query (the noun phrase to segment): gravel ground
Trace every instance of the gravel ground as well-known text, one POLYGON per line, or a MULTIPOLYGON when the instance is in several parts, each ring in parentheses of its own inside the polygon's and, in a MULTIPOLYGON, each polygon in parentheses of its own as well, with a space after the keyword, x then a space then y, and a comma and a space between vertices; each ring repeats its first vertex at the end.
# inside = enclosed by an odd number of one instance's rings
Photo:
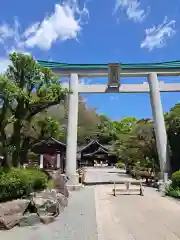
POLYGON ((7 240, 31 240, 29 239, 38 240, 94 240, 98 240, 97 234, 96 217, 95 209, 94 192, 94 187, 87 187, 80 190, 81 191, 76 191, 72 192, 70 198, 69 202, 69 206, 60 215, 56 220, 56 221, 50 224, 46 225, 38 225, 31 227, 16 227, 9 231, 0 231, 0 239, 7 240))

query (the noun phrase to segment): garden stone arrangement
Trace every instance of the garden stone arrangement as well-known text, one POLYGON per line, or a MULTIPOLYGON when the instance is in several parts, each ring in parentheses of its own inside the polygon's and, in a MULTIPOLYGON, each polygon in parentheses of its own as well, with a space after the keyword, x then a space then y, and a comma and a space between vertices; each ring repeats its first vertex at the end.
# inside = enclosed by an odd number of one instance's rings
POLYGON ((60 175, 56 175, 54 179, 56 179, 56 183, 55 185, 56 189, 47 189, 43 191, 34 193, 30 194, 32 195, 27 199, 19 199, 7 202, 0 204, 0 230, 8 230, 16 226, 31 226, 40 223, 47 224, 55 220, 55 219, 64 209, 64 208, 68 206, 68 198, 69 194, 64 180, 64 177, 60 175))

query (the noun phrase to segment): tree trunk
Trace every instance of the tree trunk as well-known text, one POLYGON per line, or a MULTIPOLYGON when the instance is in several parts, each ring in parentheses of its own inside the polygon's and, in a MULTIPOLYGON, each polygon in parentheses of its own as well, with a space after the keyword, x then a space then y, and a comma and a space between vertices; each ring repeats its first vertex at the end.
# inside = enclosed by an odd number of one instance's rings
POLYGON ((14 125, 14 132, 12 138, 12 143, 14 147, 15 145, 15 149, 12 156, 12 165, 15 167, 19 167, 20 161, 21 144, 21 131, 22 125, 20 120, 17 120, 15 124, 14 125))
POLYGON ((8 149, 6 135, 4 127, 3 127, 0 129, 1 135, 2 151, 2 155, 3 159, 0 160, 1 162, 1 166, 5 168, 9 168, 10 166, 10 162, 8 160, 8 149))
POLYGON ((23 164, 28 162, 28 152, 31 146, 29 138, 25 138, 22 143, 21 148, 22 149, 20 153, 20 164, 23 165, 23 164))
POLYGON ((1 162, 1 166, 4 168, 10 168, 10 164, 8 160, 8 156, 7 152, 8 152, 6 148, 4 146, 3 148, 2 155, 3 159, 0 160, 1 162))
POLYGON ((6 116, 8 107, 7 106, 7 99, 4 99, 3 105, 1 109, 0 120, 0 131, 2 147, 2 154, 1 152, 3 159, 0 160, 1 164, 0 165, 5 168, 9 168, 10 166, 10 162, 8 160, 8 145, 6 133, 5 129, 6 125, 6 116))

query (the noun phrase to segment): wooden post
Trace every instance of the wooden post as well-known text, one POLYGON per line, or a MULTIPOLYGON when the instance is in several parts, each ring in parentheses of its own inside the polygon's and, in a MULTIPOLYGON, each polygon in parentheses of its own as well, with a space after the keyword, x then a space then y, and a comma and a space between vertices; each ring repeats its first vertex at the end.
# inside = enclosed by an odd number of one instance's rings
POLYGON ((144 196, 143 188, 142 183, 141 181, 140 184, 140 195, 143 196, 144 196))
POLYGON ((125 186, 126 184, 126 190, 128 193, 130 186, 130 182, 126 181, 125 186))
POLYGON ((113 195, 116 196, 116 185, 114 181, 113 195))
POLYGON ((60 153, 57 153, 56 158, 56 168, 59 169, 61 168, 61 157, 60 153))
POLYGON ((44 165, 44 157, 42 153, 40 156, 40 169, 43 169, 44 165))

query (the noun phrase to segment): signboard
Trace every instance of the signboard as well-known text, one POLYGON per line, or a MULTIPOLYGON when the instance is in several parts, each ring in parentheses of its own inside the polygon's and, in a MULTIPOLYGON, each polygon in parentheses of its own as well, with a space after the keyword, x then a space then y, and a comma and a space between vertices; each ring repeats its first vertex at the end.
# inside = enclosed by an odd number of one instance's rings
POLYGON ((108 86, 111 87, 119 87, 120 85, 120 70, 121 72, 120 64, 118 63, 112 63, 108 64, 108 86))

